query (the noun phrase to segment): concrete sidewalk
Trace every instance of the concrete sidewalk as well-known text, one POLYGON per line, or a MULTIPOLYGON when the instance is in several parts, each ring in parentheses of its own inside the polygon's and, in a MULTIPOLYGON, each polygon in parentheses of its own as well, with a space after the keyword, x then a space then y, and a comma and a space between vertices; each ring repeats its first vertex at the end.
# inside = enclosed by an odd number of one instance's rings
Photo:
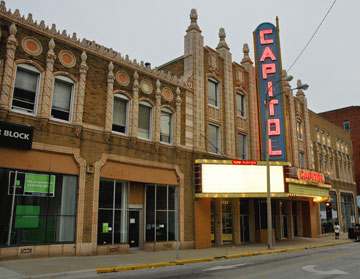
MULTIPOLYGON (((125 268, 130 269, 152 267, 148 264, 163 263, 166 265, 190 263, 200 261, 207 261, 228 258, 250 256, 256 254, 261 254, 268 253, 267 245, 256 243, 249 243, 236 246, 226 246, 203 249, 180 250, 178 260, 176 257, 176 251, 170 251, 148 252, 141 250, 131 250, 131 254, 123 254, 100 256, 67 257, 47 258, 5 261, 0 262, 0 278, 39 278, 59 278, 77 274, 84 274, 82 278, 86 278, 86 274, 93 275, 97 272, 108 272, 121 270, 125 268)), ((306 238, 298 237, 293 240, 283 240, 275 242, 275 248, 272 252, 277 253, 301 249, 305 249, 348 243, 354 241, 348 239, 345 233, 336 241, 333 236, 329 236, 318 238, 306 238)))

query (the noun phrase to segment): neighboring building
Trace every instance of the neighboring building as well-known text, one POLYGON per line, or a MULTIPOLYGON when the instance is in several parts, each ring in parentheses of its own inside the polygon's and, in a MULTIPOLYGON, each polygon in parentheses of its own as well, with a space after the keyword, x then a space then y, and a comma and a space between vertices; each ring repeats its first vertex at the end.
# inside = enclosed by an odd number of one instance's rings
POLYGON ((342 108, 324 112, 318 114, 323 117, 329 121, 341 127, 345 130, 350 133, 352 142, 353 152, 353 159, 355 166, 355 179, 357 186, 357 194, 360 195, 360 124, 359 126, 360 120, 360 106, 352 106, 348 107, 342 108))
MULTIPOLYGON (((129 252, 130 248, 137 247, 150 251, 175 249, 177 236, 181 249, 209 247, 226 243, 265 242, 267 236, 265 167, 261 154, 261 136, 256 72, 246 43, 243 48, 244 56, 240 63, 233 62, 224 29, 220 29, 218 47, 214 49, 204 45, 195 9, 190 12, 191 23, 186 31, 184 55, 155 69, 88 40, 78 41, 75 33, 71 36, 33 20, 31 14, 25 19, 17 10, 12 14, 1 1, 0 10, 1 37, 0 68, 0 155, 0 259, 44 256, 107 254, 129 252), (213 182, 220 178, 212 191, 206 192, 206 181, 213 182)), ((330 188, 335 187, 337 194, 355 192, 347 168, 339 169, 340 181, 332 179, 314 164, 314 128, 312 120, 304 93, 300 90, 293 96, 289 83, 283 82, 286 128, 286 150, 288 162, 271 162, 271 175, 274 186, 272 197, 274 235, 276 239, 291 238, 297 236, 316 237, 323 233, 319 216, 322 201, 328 199, 330 188)), ((348 143, 346 152, 353 153, 347 138, 339 137, 348 143)), ((345 230, 349 226, 347 221, 339 220, 345 230)), ((346 162, 351 167, 352 162, 350 157, 346 162)))
POLYGON ((350 134, 344 132, 342 128, 330 122, 321 116, 309 110, 311 129, 311 138, 313 146, 315 169, 320 172, 324 172, 329 174, 331 179, 331 184, 330 199, 320 204, 320 210, 322 233, 333 232, 333 227, 335 223, 339 223, 343 232, 347 232, 349 228, 354 226, 357 214, 355 210, 356 206, 356 184, 354 178, 354 165, 351 139, 350 134))

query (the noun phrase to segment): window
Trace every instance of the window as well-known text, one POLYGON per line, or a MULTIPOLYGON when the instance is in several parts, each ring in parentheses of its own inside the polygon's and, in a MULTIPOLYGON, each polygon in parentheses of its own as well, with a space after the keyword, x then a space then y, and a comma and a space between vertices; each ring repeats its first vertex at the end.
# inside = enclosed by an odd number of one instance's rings
POLYGON ((303 140, 303 127, 302 122, 301 120, 297 120, 297 135, 299 140, 303 140))
POLYGON ((10 169, 0 169, 0 204, 2 204, 0 218, 0 246, 6 246, 9 234, 9 225, 10 217, 13 213, 14 218, 10 232, 10 245, 28 245, 62 243, 74 243, 76 230, 77 176, 29 171, 10 169), (15 180, 16 184, 14 193, 15 180))
POLYGON ((249 159, 248 158, 247 138, 247 136, 242 134, 238 134, 238 158, 245 160, 249 159))
POLYGON ((208 82, 208 104, 217 107, 219 107, 219 99, 218 84, 215 80, 209 79, 208 82))
POLYGON ((246 117, 246 99, 244 94, 238 92, 236 95, 237 113, 237 115, 242 117, 246 117))
POLYGON ((139 110, 138 129, 138 137, 144 139, 151 140, 151 136, 152 130, 151 131, 152 119, 152 107, 149 103, 145 102, 141 102, 139 105, 139 110))
POLYGON ((129 102, 128 98, 123 95, 118 95, 117 93, 114 97, 113 114, 113 119, 112 130, 123 134, 127 134, 128 132, 128 122, 129 106, 129 102))
POLYGON ((160 141, 166 143, 171 144, 173 139, 172 127, 173 115, 171 110, 164 108, 166 109, 162 109, 161 114, 161 118, 160 137, 160 141))
POLYGON ((350 132, 350 122, 348 120, 344 120, 346 121, 343 121, 343 125, 344 129, 348 132, 350 132))
POLYGON ((217 154, 220 153, 220 130, 218 126, 211 124, 209 124, 209 152, 217 154))
POLYGON ((12 109, 32 114, 36 114, 36 109, 38 96, 40 75, 40 71, 34 67, 30 65, 26 64, 18 64, 17 69, 14 88, 12 100, 12 109))
POLYGON ((299 152, 299 154, 300 168, 306 169, 304 168, 306 168, 305 163, 305 153, 303 152, 299 152))
POLYGON ((125 182, 105 179, 100 179, 99 196, 98 225, 98 244, 111 244, 128 243, 128 190, 129 184, 125 182))
POLYGON ((176 195, 177 187, 173 186, 157 185, 147 185, 146 188, 146 241, 171 241, 175 240, 175 226, 177 206, 176 195))
POLYGON ((54 87, 52 101, 51 116, 52 118, 66 121, 71 122, 72 107, 73 99, 73 92, 74 84, 72 80, 64 76, 55 76, 54 87))

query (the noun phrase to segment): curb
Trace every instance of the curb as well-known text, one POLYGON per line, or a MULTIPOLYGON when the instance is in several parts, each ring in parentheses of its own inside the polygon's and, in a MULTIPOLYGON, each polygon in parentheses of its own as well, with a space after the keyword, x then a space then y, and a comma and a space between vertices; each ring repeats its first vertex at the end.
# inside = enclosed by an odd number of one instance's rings
POLYGON ((311 249, 331 246, 347 244, 353 241, 343 241, 345 242, 330 243, 321 245, 300 247, 294 248, 288 248, 271 250, 267 250, 255 252, 251 252, 224 256, 197 259, 181 260, 176 261, 159 263, 147 264, 134 265, 108 268, 97 268, 96 270, 97 274, 104 273, 117 272, 133 270, 153 268, 164 267, 178 265, 182 265, 196 263, 204 262, 217 261, 227 259, 232 259, 253 256, 279 253, 296 251, 301 250, 311 249))

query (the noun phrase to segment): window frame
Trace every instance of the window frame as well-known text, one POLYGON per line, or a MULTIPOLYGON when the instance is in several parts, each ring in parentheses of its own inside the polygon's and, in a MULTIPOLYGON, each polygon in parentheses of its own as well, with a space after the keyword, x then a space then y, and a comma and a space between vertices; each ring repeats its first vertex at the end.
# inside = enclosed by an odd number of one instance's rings
POLYGON ((167 108, 163 108, 161 109, 160 122, 160 142, 166 144, 172 145, 173 143, 173 120, 174 112, 167 108), (168 114, 170 119, 169 120, 169 135, 164 135, 169 137, 169 142, 162 140, 162 121, 163 113, 164 113, 168 114))
POLYGON ((240 117, 247 119, 246 118, 246 112, 247 114, 246 105, 246 96, 243 92, 239 91, 237 91, 236 94, 236 106, 237 116, 240 117), (240 109, 239 111, 239 107, 240 105, 240 109))
POLYGON ((220 126, 217 125, 212 123, 210 123, 208 124, 209 136, 209 153, 216 154, 221 154, 221 141, 220 126), (210 131, 210 127, 214 127, 216 130, 216 144, 214 144, 211 142, 210 131), (216 149, 216 152, 212 152, 211 149, 214 148, 216 149))
POLYGON ((40 92, 41 71, 37 68, 30 64, 22 63, 16 65, 16 69, 15 78, 13 82, 12 96, 11 99, 11 109, 12 111, 24 114, 31 115, 37 115, 38 109, 39 96, 40 92), (13 103, 14 99, 15 89, 17 88, 15 87, 17 76, 18 78, 18 71, 19 67, 22 71, 37 75, 36 87, 34 101, 34 108, 32 112, 27 109, 19 107, 14 107, 13 103))
MULTIPOLYGON (((117 134, 126 135, 127 137, 129 130, 129 116, 130 104, 130 100, 126 95, 119 93, 115 94, 114 93, 113 103, 112 122, 112 132, 117 134), (114 111, 115 105, 114 107, 115 101, 115 99, 121 99, 121 100, 126 102, 125 121, 125 131, 123 132, 118 131, 114 130, 114 125, 118 125, 116 124, 114 124, 114 111)), ((120 126, 119 124, 118 126, 120 126)))
POLYGON ((139 101, 139 107, 138 124, 138 138, 141 139, 149 141, 152 141, 152 134, 153 112, 153 107, 149 102, 145 101, 141 101, 140 103, 139 101), (150 108, 149 119, 149 125, 148 138, 147 138, 140 136, 139 135, 139 129, 140 111, 140 106, 145 106, 150 108))
POLYGON ((248 160, 248 148, 247 135, 242 133, 237 133, 238 139, 238 155, 237 153, 238 158, 242 159, 243 160, 248 160), (243 138, 242 140, 243 144, 242 148, 241 148, 240 143, 240 136, 244 137, 243 138), (240 149, 243 149, 242 150, 243 156, 240 156, 240 149))
POLYGON ((305 169, 306 167, 305 152, 301 151, 299 153, 299 164, 300 168, 305 169))
POLYGON ((296 123, 296 127, 297 135, 298 140, 303 141, 304 139, 303 127, 303 123, 301 119, 297 119, 296 123))
POLYGON ((57 121, 68 123, 72 123, 73 119, 74 103, 75 82, 70 78, 66 76, 62 75, 58 75, 54 77, 52 94, 51 99, 50 118, 51 119, 57 121), (69 107, 69 115, 68 120, 60 119, 62 118, 57 118, 52 116, 53 104, 54 96, 55 92, 55 88, 56 80, 58 80, 63 83, 70 84, 71 84, 70 100, 69 107))
POLYGON ((350 133, 351 131, 350 125, 350 121, 348 120, 344 120, 343 122, 343 126, 344 130, 350 133))
POLYGON ((219 86, 219 82, 216 80, 212 78, 208 78, 207 87, 207 93, 208 105, 215 108, 220 108, 220 99, 219 86), (209 83, 211 83, 215 85, 215 100, 210 99, 209 96, 209 83), (209 102, 210 100, 215 102, 215 104, 213 104, 209 102))

